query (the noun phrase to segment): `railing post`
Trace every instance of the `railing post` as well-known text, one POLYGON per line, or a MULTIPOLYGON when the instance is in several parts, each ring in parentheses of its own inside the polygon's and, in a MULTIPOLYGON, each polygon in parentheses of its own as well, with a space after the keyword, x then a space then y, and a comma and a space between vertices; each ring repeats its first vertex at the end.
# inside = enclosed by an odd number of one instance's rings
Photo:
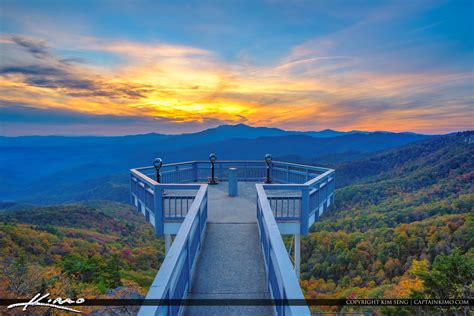
POLYGON ((322 197, 320 185, 318 182, 317 186, 318 184, 318 192, 317 190, 318 197, 317 204, 317 208, 318 220, 319 218, 320 209, 321 203, 321 195, 322 197))
POLYGON ((198 182, 199 178, 198 180, 198 164, 197 162, 193 162, 193 176, 194 182, 198 182))
POLYGON ((134 183, 133 179, 133 175, 131 173, 130 175, 130 187, 129 191, 130 195, 130 204, 134 206, 135 208, 135 203, 133 193, 132 195, 133 191, 133 184, 134 186, 133 181, 134 183))
POLYGON ((274 176, 273 163, 270 163, 269 167, 270 171, 270 180, 275 180, 274 176))
POLYGON ((328 195, 329 191, 328 188, 329 184, 327 180, 325 181, 324 190, 324 207, 323 211, 325 212, 327 207, 327 203, 329 194, 328 195))
POLYGON ((332 190, 331 194, 332 192, 331 205, 335 204, 334 203, 334 193, 336 189, 336 179, 335 181, 336 175, 334 171, 333 174, 333 178, 332 182, 333 182, 332 186, 332 190))
POLYGON ((159 184, 155 185, 154 186, 154 203, 155 209, 154 207, 155 212, 154 216, 155 220, 155 233, 157 236, 161 236, 164 234, 163 211, 163 194, 162 186, 159 184))
POLYGON ((168 252, 171 247, 171 235, 169 234, 165 234, 165 254, 166 256, 168 252))
POLYGON ((295 270, 295 274, 299 282, 300 278, 300 270, 301 254, 300 250, 301 242, 301 235, 299 234, 295 234, 294 243, 294 254, 295 262, 294 260, 295 270))
MULTIPOLYGON (((272 262, 271 255, 271 245, 269 233, 268 234, 265 230, 265 226, 262 222, 263 229, 263 233, 264 231, 266 241, 267 249, 265 249, 265 256, 267 259, 267 270, 266 268, 267 276, 271 275, 270 274, 270 271, 272 262)), ((264 216, 262 212, 262 221, 264 221, 263 216, 264 216)))
MULTIPOLYGON (((186 268, 188 269, 188 281, 187 279, 188 286, 188 290, 186 291, 190 292, 191 291, 192 281, 192 268, 193 264, 192 260, 194 260, 195 259, 191 258, 191 244, 192 244, 191 240, 193 237, 190 233, 190 235, 186 242, 185 248, 186 248, 187 255, 188 261, 187 259, 188 265, 186 268)), ((193 226, 192 224, 191 227, 193 226)))
POLYGON ((305 187, 302 191, 301 213, 301 219, 300 223, 301 227, 300 226, 300 231, 302 235, 307 235, 308 233, 309 202, 309 187, 305 187))
MULTIPOLYGON (((208 216, 208 210, 209 200, 208 189, 206 189, 206 192, 204 200, 205 202, 204 210, 203 211, 205 215, 205 221, 203 223, 203 229, 201 233, 206 229, 207 220, 208 216)), ((201 240, 203 240, 202 238, 201 240)))
MULTIPOLYGON (((203 224, 203 220, 202 219, 204 210, 200 207, 199 209, 198 216, 198 225, 197 227, 199 235, 199 247, 201 247, 202 237, 203 224)), ((204 198, 202 203, 205 203, 206 198, 204 198)))

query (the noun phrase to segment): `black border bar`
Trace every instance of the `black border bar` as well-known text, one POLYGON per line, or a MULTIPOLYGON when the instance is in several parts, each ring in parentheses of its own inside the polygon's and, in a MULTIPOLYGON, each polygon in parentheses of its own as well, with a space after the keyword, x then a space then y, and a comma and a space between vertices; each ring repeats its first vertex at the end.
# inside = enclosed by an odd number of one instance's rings
MULTIPOLYGON (((126 306, 284 306, 366 306, 474 306, 474 299, 292 299, 288 300, 276 299, 235 299, 228 298, 224 299, 170 299, 166 300, 150 299, 85 299, 84 303, 76 304, 64 304, 63 306, 126 306)), ((0 306, 6 306, 19 303, 26 303, 31 299, 0 299, 0 306)))

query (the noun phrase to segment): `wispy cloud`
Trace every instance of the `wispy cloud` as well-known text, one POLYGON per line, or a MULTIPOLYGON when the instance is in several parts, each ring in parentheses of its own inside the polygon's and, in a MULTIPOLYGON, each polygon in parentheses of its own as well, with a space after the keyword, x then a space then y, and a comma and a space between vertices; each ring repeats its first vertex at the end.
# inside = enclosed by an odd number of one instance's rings
POLYGON ((432 23, 413 29, 409 31, 412 33, 414 33, 423 31, 428 30, 437 26, 443 23, 445 21, 438 21, 433 23, 432 23))
POLYGON ((13 42, 24 48, 30 53, 37 58, 42 58, 49 57, 49 53, 47 51, 46 46, 44 41, 41 41, 29 40, 25 38, 17 36, 12 36, 11 39, 13 42))

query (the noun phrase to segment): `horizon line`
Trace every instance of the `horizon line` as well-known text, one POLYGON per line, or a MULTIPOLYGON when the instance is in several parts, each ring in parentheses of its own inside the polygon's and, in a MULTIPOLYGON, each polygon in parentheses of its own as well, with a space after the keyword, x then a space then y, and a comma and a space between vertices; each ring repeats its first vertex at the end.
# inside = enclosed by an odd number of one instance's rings
MULTIPOLYGON (((434 136, 443 136, 465 131, 469 131, 472 129, 459 129, 444 133, 438 133, 405 131, 375 130, 338 130, 330 128, 319 130, 289 130, 277 127, 263 126, 254 126, 242 123, 235 124, 222 124, 214 127, 204 128, 193 132, 177 133, 161 133, 152 131, 144 133, 130 134, 112 134, 114 135, 101 134, 37 134, 7 135, 0 132, 0 137, 8 138, 27 137, 115 137, 138 136, 148 135, 153 134, 167 136, 174 136, 195 134, 209 130, 211 130, 226 126, 231 126, 235 127, 241 125, 253 128, 262 128, 275 129, 290 133, 320 133, 326 131, 338 132, 347 134, 366 133, 382 133, 405 134, 427 135, 434 136)), ((332 137, 339 137, 337 136, 329 136, 332 137)))

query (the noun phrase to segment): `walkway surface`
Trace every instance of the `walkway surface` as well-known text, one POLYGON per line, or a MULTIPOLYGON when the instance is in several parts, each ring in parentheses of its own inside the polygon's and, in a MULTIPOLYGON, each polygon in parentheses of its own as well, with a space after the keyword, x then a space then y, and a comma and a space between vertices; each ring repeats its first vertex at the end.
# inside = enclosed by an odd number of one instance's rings
MULTIPOLYGON (((197 264, 192 287, 188 297, 192 299, 235 299, 256 299, 260 298, 267 299, 271 298, 267 289, 265 268, 259 238, 258 229, 256 221, 256 196, 255 183, 239 183, 239 194, 235 197, 228 197, 227 183, 223 183, 213 186, 209 186, 208 213, 208 221, 205 239, 197 264)), ((273 315, 272 306, 188 306, 185 311, 185 315, 273 315)))

